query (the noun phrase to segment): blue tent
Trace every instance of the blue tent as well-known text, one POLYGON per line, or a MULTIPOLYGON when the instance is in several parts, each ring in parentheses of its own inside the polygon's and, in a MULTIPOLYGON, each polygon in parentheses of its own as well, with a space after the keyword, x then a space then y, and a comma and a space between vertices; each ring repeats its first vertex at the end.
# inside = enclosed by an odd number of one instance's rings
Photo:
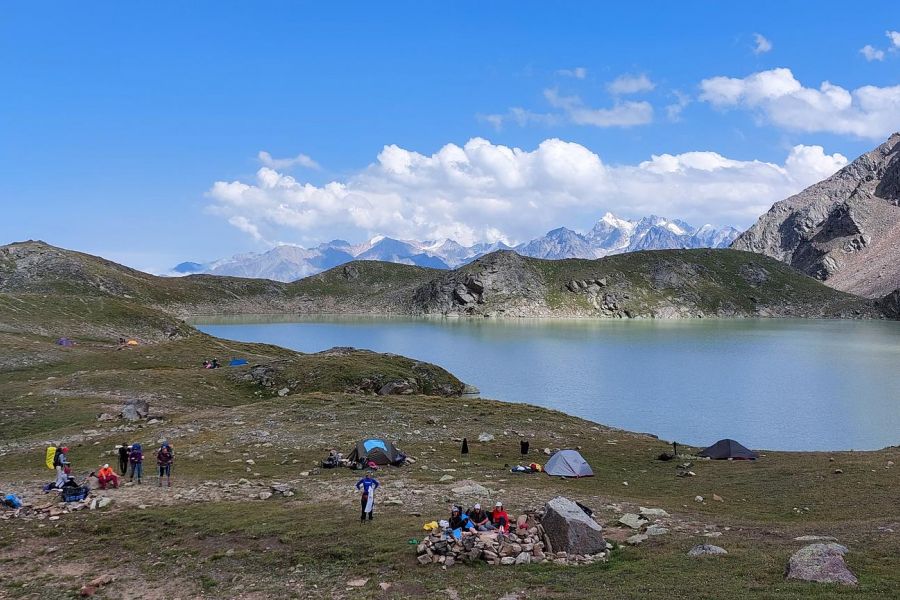
POLYGON ((229 366, 239 366, 248 364, 248 361, 245 359, 239 359, 235 358, 237 359, 233 359, 229 362, 229 366))

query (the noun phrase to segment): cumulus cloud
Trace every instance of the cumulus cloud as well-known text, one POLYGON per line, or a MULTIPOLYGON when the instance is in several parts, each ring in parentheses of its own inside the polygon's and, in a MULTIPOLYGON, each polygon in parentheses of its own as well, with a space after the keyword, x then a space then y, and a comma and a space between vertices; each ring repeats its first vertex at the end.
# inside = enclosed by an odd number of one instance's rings
POLYGON ((563 69, 556 71, 557 75, 578 79, 582 80, 586 78, 587 74, 587 69, 584 67, 576 67, 572 69, 563 69))
POLYGON ((883 50, 877 49, 870 45, 867 45, 860 49, 860 53, 864 56, 867 61, 880 61, 884 60, 885 56, 885 52, 883 50))
POLYGON ((753 52, 758 55, 766 53, 772 50, 773 46, 770 40, 769 40, 760 33, 754 33, 754 45, 753 52))
POLYGON ((900 31, 885 31, 886 35, 889 39, 893 48, 900 48, 900 31))
POLYGON ((614 95, 621 95, 632 94, 651 91, 655 88, 655 83, 650 80, 645 74, 635 75, 626 74, 618 77, 607 85, 607 90, 614 95))
POLYGON ((273 158, 269 152, 263 151, 258 152, 258 160, 265 166, 276 169, 288 169, 297 166, 318 170, 321 168, 317 162, 307 155, 300 153, 296 157, 283 159, 273 158))
POLYGON ((752 74, 743 78, 715 77, 701 81, 700 99, 720 108, 743 108, 756 111, 763 120, 788 129, 810 132, 825 132, 854 135, 863 138, 883 138, 900 127, 900 86, 880 87, 869 85, 849 90, 826 81, 818 89, 805 87, 796 79, 790 69, 778 68, 752 74))
POLYGON ((767 162, 733 160, 711 151, 656 155, 636 165, 611 165, 583 145, 550 138, 531 151, 497 144, 475 137, 463 145, 449 144, 429 156, 392 145, 386 146, 371 165, 347 179, 318 186, 263 166, 252 181, 217 181, 208 192, 211 211, 258 240, 293 238, 309 243, 338 237, 362 238, 377 234, 409 239, 435 239, 452 238, 466 244, 482 241, 516 242, 529 239, 563 224, 587 228, 607 209, 631 217, 657 213, 701 223, 748 225, 773 203, 829 175, 848 161, 839 154, 827 155, 820 146, 795 146, 781 165, 767 162))

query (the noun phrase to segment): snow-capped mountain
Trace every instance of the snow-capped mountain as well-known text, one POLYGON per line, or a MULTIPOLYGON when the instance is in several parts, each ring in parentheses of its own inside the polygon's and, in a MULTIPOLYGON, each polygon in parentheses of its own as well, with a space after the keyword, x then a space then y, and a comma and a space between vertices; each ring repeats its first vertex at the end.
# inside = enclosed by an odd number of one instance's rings
POLYGON ((455 268, 496 250, 511 249, 525 256, 549 259, 578 258, 597 258, 612 254, 641 250, 712 247, 726 247, 741 233, 732 227, 716 228, 708 224, 697 229, 682 221, 653 216, 637 220, 626 220, 607 213, 586 234, 562 227, 551 231, 539 238, 511 247, 502 242, 476 244, 468 247, 451 240, 418 242, 379 236, 361 244, 353 245, 343 240, 334 240, 309 249, 291 245, 281 245, 262 253, 248 253, 207 263, 185 262, 174 267, 173 271, 180 274, 203 273, 291 281, 320 272, 353 260, 377 260, 442 269, 455 268))

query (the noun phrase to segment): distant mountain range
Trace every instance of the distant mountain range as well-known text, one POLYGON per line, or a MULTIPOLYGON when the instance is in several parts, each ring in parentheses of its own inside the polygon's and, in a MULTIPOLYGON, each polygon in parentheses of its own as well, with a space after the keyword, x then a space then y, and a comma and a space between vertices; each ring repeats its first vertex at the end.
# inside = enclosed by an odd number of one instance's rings
POLYGON ((627 221, 607 212, 585 235, 567 228, 554 229, 542 237, 511 247, 502 242, 464 246, 453 240, 419 242, 397 240, 379 235, 365 243, 354 245, 342 240, 334 240, 309 249, 291 245, 279 245, 264 253, 248 253, 206 263, 183 262, 172 269, 179 274, 199 273, 267 279, 288 282, 312 275, 354 260, 375 260, 442 269, 453 269, 497 250, 513 250, 523 256, 550 259, 578 258, 593 259, 615 254, 640 250, 711 248, 728 247, 741 232, 731 227, 718 229, 707 224, 697 229, 682 221, 653 216, 627 221))

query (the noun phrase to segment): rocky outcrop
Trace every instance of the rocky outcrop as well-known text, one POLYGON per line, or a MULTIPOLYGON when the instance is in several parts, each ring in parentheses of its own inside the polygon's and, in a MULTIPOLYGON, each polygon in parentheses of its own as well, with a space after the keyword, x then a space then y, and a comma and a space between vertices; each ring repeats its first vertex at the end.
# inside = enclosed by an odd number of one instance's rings
POLYGON ((560 496, 547 502, 541 523, 554 549, 572 554, 592 554, 602 551, 606 546, 600 525, 585 513, 580 506, 570 499, 560 496))
POLYGON ((844 556, 848 551, 846 547, 836 543, 815 543, 804 547, 792 555, 789 561, 787 572, 787 578, 807 581, 827 583, 837 583, 845 585, 857 585, 857 579, 847 566, 844 560, 844 556))
POLYGON ((895 133, 884 144, 860 157, 834 175, 773 206, 757 223, 734 241, 731 248, 765 254, 789 264, 837 289, 872 298, 882 297, 900 287, 900 133, 895 133))
POLYGON ((474 315, 507 314, 513 316, 537 316, 547 311, 544 293, 545 285, 539 272, 530 265, 526 259, 511 251, 500 251, 489 255, 467 266, 437 278, 421 286, 412 293, 413 304, 425 314, 454 315, 474 315))

